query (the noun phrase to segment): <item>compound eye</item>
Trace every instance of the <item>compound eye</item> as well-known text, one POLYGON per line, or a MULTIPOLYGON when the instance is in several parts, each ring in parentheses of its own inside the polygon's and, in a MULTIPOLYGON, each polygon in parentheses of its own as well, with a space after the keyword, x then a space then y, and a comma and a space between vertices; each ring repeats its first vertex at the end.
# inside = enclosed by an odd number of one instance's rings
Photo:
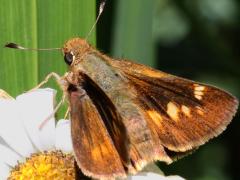
POLYGON ((69 52, 65 54, 64 57, 65 62, 69 65, 71 65, 73 61, 73 54, 70 52, 69 52))

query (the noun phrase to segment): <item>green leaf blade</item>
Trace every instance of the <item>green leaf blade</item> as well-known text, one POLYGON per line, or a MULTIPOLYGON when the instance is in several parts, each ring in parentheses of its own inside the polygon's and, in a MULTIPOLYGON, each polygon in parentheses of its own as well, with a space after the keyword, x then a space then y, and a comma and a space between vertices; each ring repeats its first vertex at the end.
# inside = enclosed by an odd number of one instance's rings
POLYGON ((32 87, 37 84, 37 52, 26 52, 15 50, 7 49, 3 47, 7 42, 15 42, 20 44, 24 46, 36 47, 36 32, 34 10, 35 12, 35 1, 29 0, 21 1, 17 1, 11 0, 7 1, 1 0, 0 13, 1 11, 1 17, 5 17, 0 19, 0 30, 3 34, 0 38, 0 43, 2 48, 0 48, 1 60, 0 83, 0 87, 8 92, 12 95, 16 95, 20 92, 22 92, 32 87), (31 39, 31 41, 28 40, 31 39))

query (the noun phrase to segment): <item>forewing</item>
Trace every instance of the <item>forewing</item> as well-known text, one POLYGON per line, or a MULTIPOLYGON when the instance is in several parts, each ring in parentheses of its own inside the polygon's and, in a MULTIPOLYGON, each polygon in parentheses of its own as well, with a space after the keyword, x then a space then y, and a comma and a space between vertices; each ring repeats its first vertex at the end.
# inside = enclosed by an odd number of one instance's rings
MULTIPOLYGON (((119 145, 111 138, 110 133, 107 129, 104 120, 97 107, 88 95, 83 89, 78 90, 70 91, 71 123, 71 130, 73 146, 74 151, 76 160, 79 167, 80 167, 84 174, 96 178, 112 178, 116 176, 125 176, 124 163, 124 158, 121 157, 118 151, 116 146, 119 145)), ((114 132, 122 130, 119 127, 115 127, 114 132)), ((113 121, 112 124, 116 125, 113 121)), ((106 103, 106 108, 108 108, 107 105, 106 103)), ((124 150, 124 146, 122 145, 122 146, 124 150)))
POLYGON ((196 148, 215 136, 219 135, 226 127, 230 122, 238 106, 238 102, 236 98, 224 91, 214 87, 174 76, 153 69, 143 65, 134 63, 127 61, 110 61, 111 65, 121 70, 124 76, 129 79, 130 83, 135 87, 138 92, 138 100, 139 105, 146 113, 146 119, 151 130, 157 133, 162 145, 170 151, 183 152, 196 148))

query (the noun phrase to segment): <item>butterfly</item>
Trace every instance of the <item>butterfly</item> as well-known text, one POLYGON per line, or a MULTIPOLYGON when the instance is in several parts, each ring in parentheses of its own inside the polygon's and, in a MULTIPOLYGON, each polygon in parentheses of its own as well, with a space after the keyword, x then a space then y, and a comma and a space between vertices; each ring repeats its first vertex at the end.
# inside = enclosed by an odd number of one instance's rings
POLYGON ((103 178, 124 177, 129 173, 135 173, 139 171, 150 162, 159 161, 163 161, 169 164, 174 161, 177 157, 183 156, 198 148, 210 139, 220 134, 230 122, 238 107, 238 100, 230 94, 222 90, 215 87, 174 76, 151 68, 144 65, 135 63, 127 60, 113 59, 101 53, 81 38, 75 38, 66 42, 63 49, 65 62, 69 65, 69 72, 62 78, 67 82, 66 89, 67 94, 70 105, 71 129, 72 139, 75 157, 78 165, 85 175, 96 178, 103 178))

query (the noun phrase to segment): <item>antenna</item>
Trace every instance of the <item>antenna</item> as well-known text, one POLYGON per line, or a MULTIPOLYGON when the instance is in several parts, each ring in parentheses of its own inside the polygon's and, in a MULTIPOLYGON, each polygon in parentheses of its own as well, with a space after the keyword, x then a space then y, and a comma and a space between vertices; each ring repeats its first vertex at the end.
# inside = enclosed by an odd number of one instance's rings
POLYGON ((98 21, 103 11, 107 0, 102 0, 100 4, 99 9, 98 15, 95 22, 87 35, 85 39, 87 40, 91 34, 94 28, 95 28, 98 21))
POLYGON ((3 47, 16 49, 23 50, 28 50, 41 51, 45 51, 56 50, 60 50, 63 48, 27 48, 14 43, 8 43, 3 47))
MULTIPOLYGON (((14 43, 8 43, 3 47, 16 49, 23 50, 27 50, 42 51, 60 50, 62 50, 62 48, 30 48, 24 47, 14 43)), ((95 22, 88 33, 85 39, 87 40, 96 26, 97 23, 103 11, 107 0, 101 0, 101 3, 100 3, 98 15, 95 22)))

